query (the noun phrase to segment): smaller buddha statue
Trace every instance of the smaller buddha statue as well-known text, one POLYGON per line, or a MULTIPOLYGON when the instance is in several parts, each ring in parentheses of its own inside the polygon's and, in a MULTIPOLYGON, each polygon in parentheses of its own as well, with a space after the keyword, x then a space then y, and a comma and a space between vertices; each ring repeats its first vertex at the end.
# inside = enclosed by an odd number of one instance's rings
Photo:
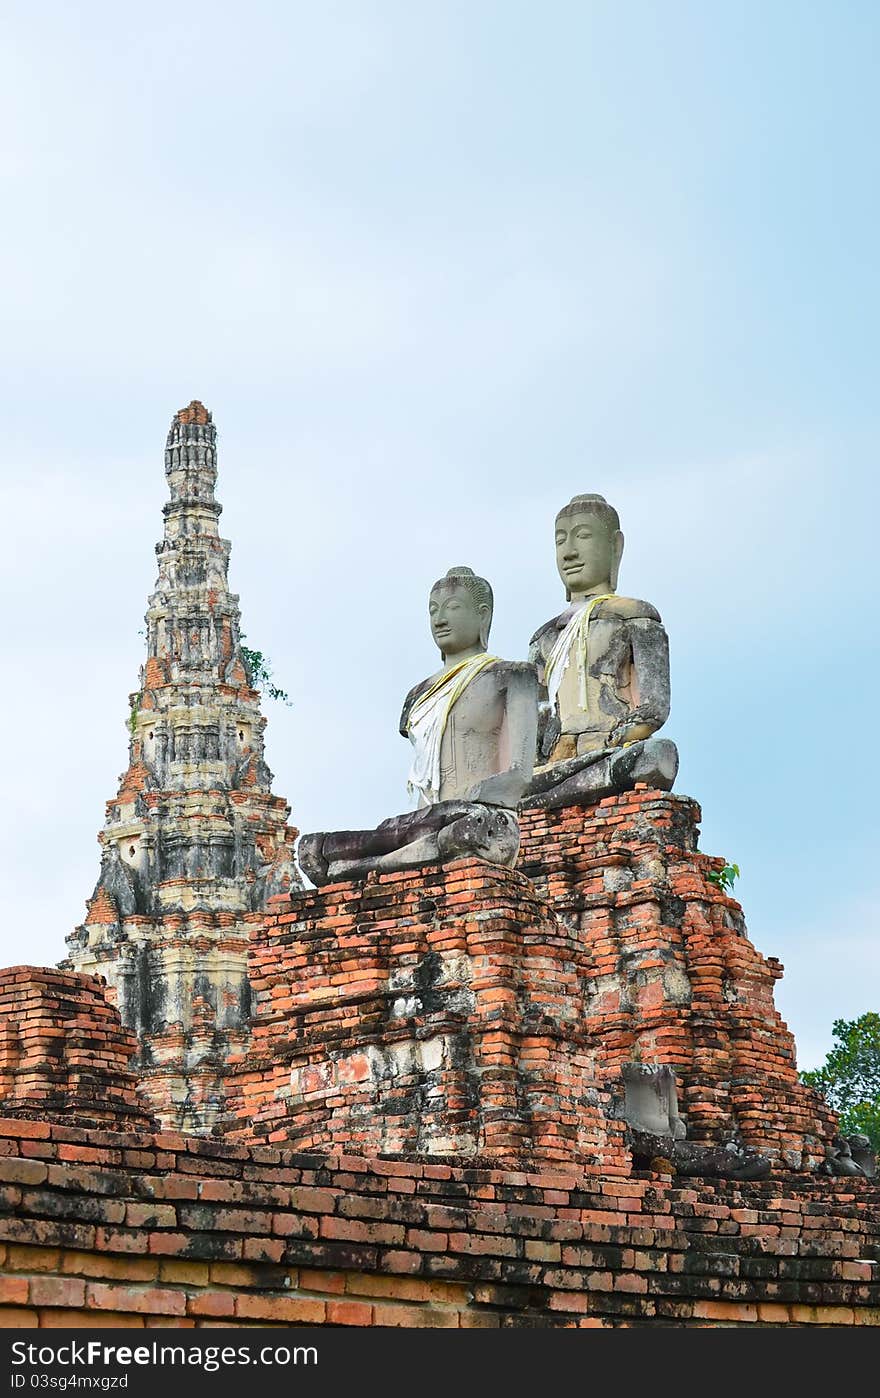
POLYGON ((617 595, 617 581, 624 541, 617 512, 600 494, 576 495, 556 516, 556 564, 566 591, 567 609, 543 625, 532 638, 530 652, 540 681, 539 763, 521 805, 552 808, 568 804, 586 804, 641 782, 660 789, 671 789, 678 767, 678 752, 671 740, 651 738, 667 719, 669 708, 668 640, 657 610, 647 602, 617 595))
POLYGON ((512 867, 520 844, 515 808, 531 778, 535 758, 538 716, 536 671, 530 662, 508 662, 488 653, 488 639, 493 613, 493 595, 489 583, 464 566, 451 569, 432 587, 428 603, 431 634, 441 653, 441 668, 411 689, 403 705, 399 731, 414 745, 408 788, 418 800, 417 810, 385 820, 372 831, 321 832, 301 837, 299 864, 315 885, 360 877, 374 869, 386 871, 469 855, 512 867))

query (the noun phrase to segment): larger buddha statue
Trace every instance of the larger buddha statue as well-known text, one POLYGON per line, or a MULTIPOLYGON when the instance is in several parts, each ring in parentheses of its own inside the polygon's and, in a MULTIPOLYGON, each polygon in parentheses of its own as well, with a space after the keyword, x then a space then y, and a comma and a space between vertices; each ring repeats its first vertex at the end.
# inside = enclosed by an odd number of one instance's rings
POLYGON ((317 885, 363 876, 372 870, 391 870, 468 855, 504 865, 514 864, 520 843, 515 808, 533 775, 538 717, 536 671, 530 662, 507 662, 487 652, 494 601, 490 584, 467 567, 457 567, 433 585, 428 599, 431 634, 441 653, 441 667, 410 690, 403 705, 399 731, 414 745, 408 787, 418 802, 417 810, 387 819, 373 830, 324 832, 302 836, 298 859, 305 873, 317 885))
POLYGON ((534 633, 529 654, 537 668, 540 685, 539 763, 522 804, 555 807, 567 804, 587 804, 613 792, 630 789, 639 781, 660 789, 670 789, 677 773, 678 757, 674 742, 652 737, 668 717, 670 699, 668 641, 658 611, 648 602, 618 595, 617 582, 624 541, 616 510, 599 494, 576 495, 556 517, 556 559, 568 606, 534 633))

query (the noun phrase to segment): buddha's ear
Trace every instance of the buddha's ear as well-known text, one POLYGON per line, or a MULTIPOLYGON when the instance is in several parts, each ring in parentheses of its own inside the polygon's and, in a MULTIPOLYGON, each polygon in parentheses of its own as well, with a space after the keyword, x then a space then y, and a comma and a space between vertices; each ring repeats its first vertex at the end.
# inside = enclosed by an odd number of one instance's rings
POLYGON ((624 535, 620 530, 616 530, 612 538, 611 545, 611 565, 609 579, 612 588, 615 592, 617 588, 619 568, 623 552, 624 544, 624 535))
POLYGON ((480 603, 477 609, 480 620, 480 642, 484 649, 488 647, 488 640, 492 619, 492 610, 487 603, 480 603))

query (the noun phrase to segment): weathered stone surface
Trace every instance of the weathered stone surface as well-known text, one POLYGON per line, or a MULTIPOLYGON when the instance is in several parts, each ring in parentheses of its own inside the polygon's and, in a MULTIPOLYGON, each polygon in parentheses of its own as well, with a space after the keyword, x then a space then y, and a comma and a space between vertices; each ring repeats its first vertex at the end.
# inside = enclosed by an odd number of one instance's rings
POLYGON ((591 804, 611 793, 632 789, 638 781, 662 789, 671 789, 678 769, 677 750, 671 740, 648 741, 668 716, 670 704, 668 642, 658 611, 646 602, 617 595, 617 576, 624 543, 616 511, 599 495, 576 496, 556 517, 557 564, 570 607, 543 625, 531 639, 530 657, 536 664, 540 686, 539 766, 524 796, 525 803, 553 809, 564 805, 591 804))
POLYGON ((621 1069, 625 1089, 624 1118, 633 1130, 649 1135, 682 1139, 685 1135, 686 1128, 679 1115, 675 1072, 667 1065, 647 1065, 627 1062, 621 1069))
POLYGON ((542 808, 550 810, 567 806, 592 804, 613 793, 633 789, 638 782, 657 790, 671 790, 678 770, 678 752, 675 744, 669 739, 663 738, 636 742, 624 748, 599 750, 543 767, 536 772, 521 803, 521 809, 542 808))
POLYGON ((452 569, 431 588, 429 607, 432 634, 442 653, 443 667, 411 690, 403 706, 399 730, 415 745, 409 787, 420 796, 418 811, 389 818, 373 830, 308 833, 301 839, 298 855, 302 869, 316 885, 358 878, 377 871, 390 872, 470 855, 503 865, 514 864, 518 848, 518 827, 513 809, 531 777, 535 755, 537 727, 537 684, 534 666, 487 656, 487 644, 492 615, 492 591, 487 581, 464 567, 452 569))
POLYGON ((767 1178, 772 1172, 772 1160, 734 1140, 722 1146, 706 1146, 680 1139, 674 1139, 671 1135, 656 1134, 633 1129, 627 1140, 633 1154, 634 1168, 656 1170, 660 1160, 667 1164, 669 1173, 680 1176, 707 1179, 757 1180, 767 1178))
POLYGON ((834 1176, 852 1176, 874 1179, 877 1173, 875 1153, 871 1150, 869 1138, 859 1134, 848 1137, 836 1136, 827 1148, 825 1161, 822 1168, 825 1173, 834 1176))
POLYGON ((858 1164, 866 1178, 873 1179, 877 1178, 877 1168, 876 1153, 872 1150, 869 1137, 861 1134, 855 1134, 848 1138, 852 1158, 858 1164))
POLYGON ((138 692, 131 696, 129 762, 101 833, 102 870, 83 924, 69 938, 68 966, 107 977, 108 991, 139 1040, 139 1071, 162 1122, 191 1130, 210 1130, 222 1102, 224 1065, 230 1050, 246 1039, 250 999, 247 971, 248 928, 270 896, 302 885, 291 854, 297 832, 288 825, 289 806, 270 792, 271 777, 263 757, 263 719, 242 650, 238 598, 228 590, 227 573, 230 545, 217 534, 221 507, 215 499, 216 433, 209 412, 194 402, 174 417, 164 455, 170 498, 164 509, 164 539, 157 547, 159 577, 146 614, 147 656, 138 692))
POLYGON ((469 856, 478 857, 490 863, 513 867, 519 848, 519 828, 515 813, 502 808, 461 801, 444 801, 382 822, 375 830, 307 834, 300 839, 297 856, 302 870, 316 886, 365 877, 369 873, 410 869, 440 860, 447 861, 469 856))

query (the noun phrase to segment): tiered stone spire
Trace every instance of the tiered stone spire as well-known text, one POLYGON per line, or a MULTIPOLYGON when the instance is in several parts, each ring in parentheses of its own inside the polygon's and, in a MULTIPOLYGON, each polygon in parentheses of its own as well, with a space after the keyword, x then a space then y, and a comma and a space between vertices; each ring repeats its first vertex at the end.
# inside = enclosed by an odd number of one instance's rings
POLYGON ((147 608, 147 656, 138 691, 130 697, 129 763, 116 796, 107 805, 101 873, 84 922, 68 939, 70 967, 105 975, 125 1021, 138 1034, 143 1084, 164 1124, 187 1130, 209 1130, 222 1106, 223 1065, 246 1039, 250 997, 246 969, 248 929, 271 894, 300 886, 291 850, 297 832, 286 823, 291 811, 284 800, 271 794, 271 775, 264 760, 264 719, 241 646, 239 599, 227 586, 230 543, 218 536, 219 503, 215 500, 216 432, 210 413, 196 400, 175 415, 166 443, 165 468, 170 490, 162 542, 157 545, 158 581, 147 608))

